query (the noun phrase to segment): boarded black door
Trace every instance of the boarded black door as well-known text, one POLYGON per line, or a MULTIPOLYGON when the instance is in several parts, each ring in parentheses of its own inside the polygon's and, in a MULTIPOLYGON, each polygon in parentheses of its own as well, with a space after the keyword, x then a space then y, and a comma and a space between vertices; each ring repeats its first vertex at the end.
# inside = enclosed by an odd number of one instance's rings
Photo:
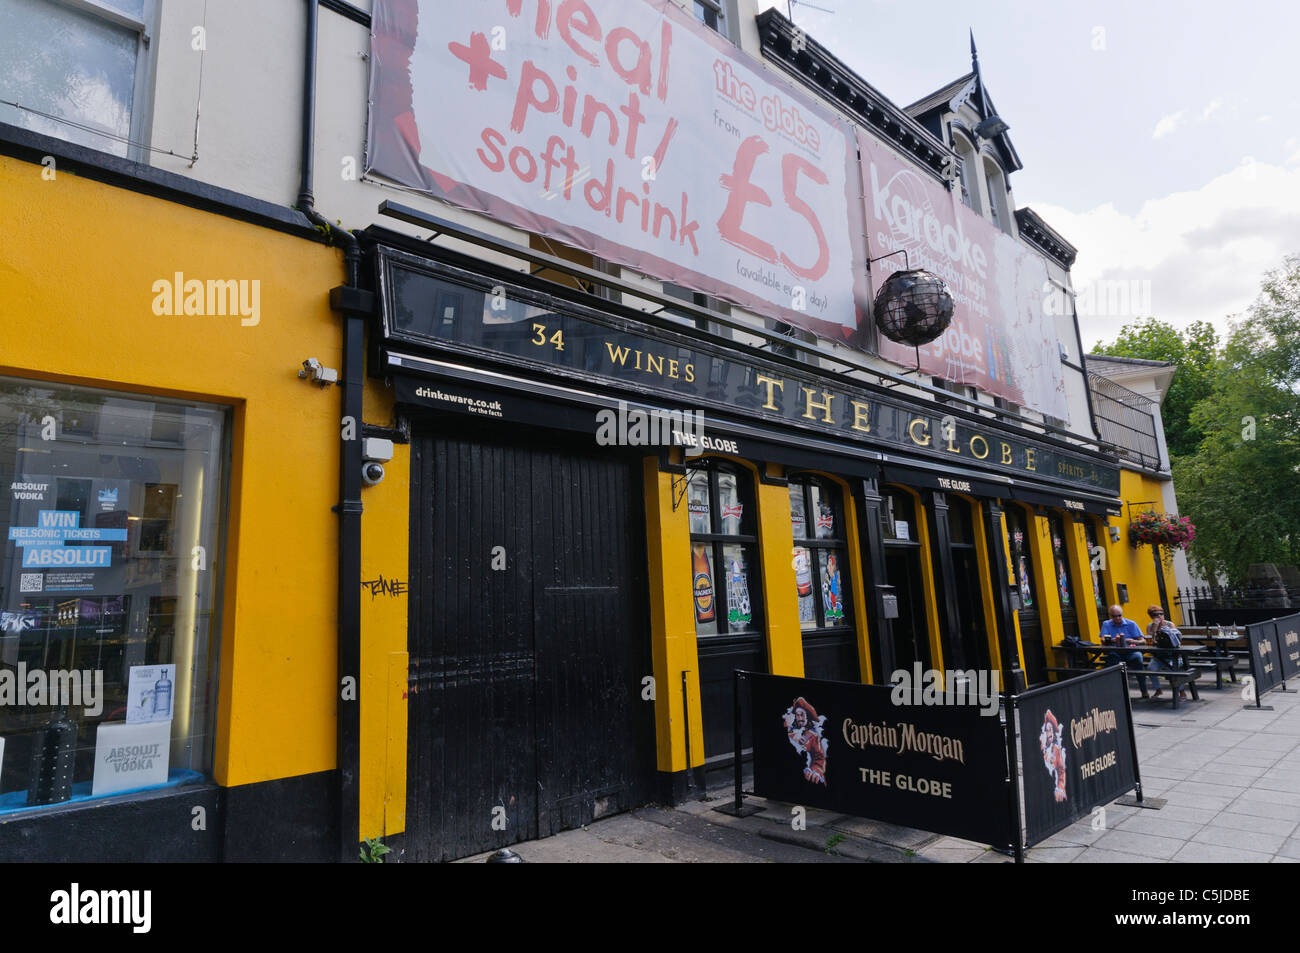
POLYGON ((555 445, 543 450, 472 440, 417 435, 412 446, 412 510, 407 850, 413 860, 447 860, 569 828, 649 800, 655 765, 652 702, 642 700, 642 679, 650 673, 639 477, 634 464, 555 445))

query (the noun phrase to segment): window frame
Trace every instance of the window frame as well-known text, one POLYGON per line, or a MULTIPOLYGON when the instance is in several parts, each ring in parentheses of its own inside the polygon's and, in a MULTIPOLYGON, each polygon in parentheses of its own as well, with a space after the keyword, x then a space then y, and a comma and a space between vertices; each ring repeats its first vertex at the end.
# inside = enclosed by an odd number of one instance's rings
MULTIPOLYGON (((701 624, 695 616, 693 565, 691 577, 692 616, 697 639, 714 639, 763 636, 765 632, 765 607, 762 601, 762 555, 757 527, 756 494, 753 484, 754 474, 737 463, 713 457, 687 462, 688 538, 692 561, 696 546, 706 546, 711 559, 712 584, 715 612, 712 624, 717 631, 703 633, 698 629, 701 624), (724 548, 738 546, 747 553, 746 565, 751 617, 746 629, 733 630, 729 621, 730 597, 726 586, 724 548), (737 494, 742 506, 748 508, 750 517, 747 527, 755 531, 751 534, 718 532, 722 525, 719 480, 721 474, 732 476, 736 479, 737 494), (691 530, 689 508, 691 483, 699 472, 706 475, 709 501, 709 533, 698 533, 691 530)), ((739 529, 747 528, 743 510, 739 529)))
MULTIPOLYGON (((143 7, 141 19, 136 18, 101 0, 36 0, 50 6, 59 7, 97 19, 108 25, 134 32, 136 36, 136 56, 129 125, 125 145, 125 159, 147 164, 152 133, 154 80, 156 61, 153 38, 157 31, 159 0, 142 0, 143 7)), ((117 134, 104 127, 97 128, 92 124, 63 117, 54 117, 53 121, 87 136, 113 143, 122 142, 117 134)), ((59 138, 87 148, 116 155, 100 141, 92 145, 60 134, 59 138)))
POLYGON ((739 16, 736 0, 691 0, 689 10, 691 16, 706 27, 715 31, 734 45, 739 45, 738 37, 734 33, 735 26, 738 22, 739 16), (716 17, 718 22, 718 26, 713 26, 697 14, 696 5, 708 8, 716 17))
POLYGON ((789 474, 788 486, 801 488, 804 513, 804 528, 814 528, 814 536, 793 536, 793 512, 791 516, 793 545, 808 552, 814 604, 814 620, 818 624, 806 629, 800 622, 800 632, 807 637, 856 631, 852 607, 852 578, 848 563, 850 546, 847 530, 847 496, 841 486, 819 474, 810 472, 789 474), (841 585, 842 621, 834 625, 819 624, 825 615, 821 569, 818 553, 823 550, 837 556, 841 585), (837 512, 840 524, 836 529, 844 535, 817 538, 813 523, 812 489, 816 485, 825 499, 829 495, 833 512, 837 512))

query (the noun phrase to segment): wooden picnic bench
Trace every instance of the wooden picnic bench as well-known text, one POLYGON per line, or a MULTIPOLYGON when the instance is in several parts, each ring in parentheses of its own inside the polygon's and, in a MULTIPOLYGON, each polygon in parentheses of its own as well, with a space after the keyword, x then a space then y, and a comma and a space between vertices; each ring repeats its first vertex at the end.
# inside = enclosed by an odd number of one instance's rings
POLYGON ((1189 667, 1180 669, 1133 669, 1126 666, 1128 678, 1138 678, 1138 687, 1142 698, 1149 698, 1145 680, 1148 675, 1166 679, 1170 686, 1173 708, 1178 709, 1180 700, 1179 693, 1184 687, 1190 691, 1192 700, 1200 701, 1196 683, 1201 673, 1201 667, 1191 667, 1190 660, 1205 650, 1198 646, 1184 646, 1177 648, 1163 648, 1152 646, 1125 646, 1099 645, 1085 642, 1071 643, 1062 642, 1054 646, 1057 650, 1067 653, 1070 667, 1062 669, 1046 668, 1048 672, 1074 672, 1091 671, 1109 664, 1124 664, 1125 660, 1105 661, 1109 657, 1130 655, 1135 651, 1154 656, 1188 656, 1189 667), (1094 668, 1086 668, 1090 663, 1094 668))

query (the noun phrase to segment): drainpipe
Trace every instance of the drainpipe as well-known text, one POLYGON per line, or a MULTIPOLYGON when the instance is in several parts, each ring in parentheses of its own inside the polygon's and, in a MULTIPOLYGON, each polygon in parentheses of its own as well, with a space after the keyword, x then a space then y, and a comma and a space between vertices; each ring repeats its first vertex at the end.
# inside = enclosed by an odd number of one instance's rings
POLYGON ((343 863, 357 860, 359 837, 360 638, 361 478, 362 459, 361 436, 365 318, 373 296, 357 287, 361 254, 358 239, 347 230, 335 227, 315 209, 313 187, 318 11, 318 0, 306 0, 307 9, 300 179, 297 207, 314 225, 323 230, 331 245, 343 248, 346 283, 330 291, 331 308, 343 315, 343 352, 340 384, 343 388, 341 434, 350 419, 352 439, 339 440, 339 502, 333 509, 339 517, 339 546, 337 592, 338 621, 336 702, 337 706, 338 828, 337 859, 343 863))

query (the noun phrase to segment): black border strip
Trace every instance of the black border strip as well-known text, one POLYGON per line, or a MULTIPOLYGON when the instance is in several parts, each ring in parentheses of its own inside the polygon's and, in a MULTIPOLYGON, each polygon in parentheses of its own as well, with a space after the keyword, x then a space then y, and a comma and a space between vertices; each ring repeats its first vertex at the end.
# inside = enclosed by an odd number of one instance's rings
POLYGON ((169 172, 5 123, 0 123, 0 153, 39 166, 45 157, 54 157, 56 173, 74 175, 131 191, 323 243, 328 241, 300 211, 211 185, 197 179, 169 172))

